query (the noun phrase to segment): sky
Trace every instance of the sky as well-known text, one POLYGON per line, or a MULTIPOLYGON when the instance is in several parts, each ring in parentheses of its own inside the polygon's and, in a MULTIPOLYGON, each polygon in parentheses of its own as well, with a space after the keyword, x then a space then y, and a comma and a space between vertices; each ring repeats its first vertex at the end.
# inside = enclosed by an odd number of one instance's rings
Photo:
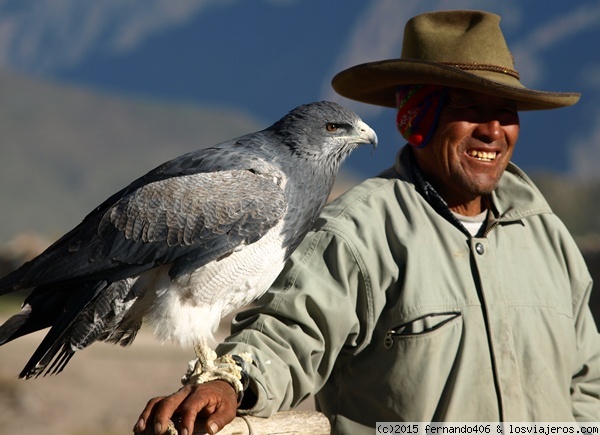
MULTIPOLYGON (((397 31, 399 23, 404 23, 413 16, 431 10, 456 9, 482 9, 499 14, 502 18, 501 25, 521 76, 521 80, 529 88, 552 91, 579 91, 583 87, 590 93, 584 96, 579 104, 586 113, 586 123, 583 131, 566 135, 568 142, 566 155, 568 167, 555 166, 579 178, 598 178, 600 174, 597 169, 600 159, 600 52, 597 42, 600 25, 600 2, 544 2, 546 13, 540 8, 540 2, 526 1, 504 1, 500 2, 482 1, 410 1, 378 0, 370 3, 361 20, 357 22, 352 35, 333 69, 332 73, 360 63, 396 57, 401 53, 402 33, 397 31), (552 65, 551 61, 562 62, 557 50, 573 51, 572 46, 581 46, 582 42, 586 47, 577 47, 579 51, 572 54, 586 58, 586 63, 576 63, 573 69, 563 64, 552 65), (551 82, 555 87, 563 79, 565 86, 546 88, 551 82)), ((386 110, 375 106, 361 105, 345 100, 345 104, 361 113, 375 116, 386 110)), ((327 80, 322 83, 322 94, 324 99, 336 99, 335 94, 331 89, 327 80)), ((541 114, 522 114, 523 121, 535 116, 536 121, 541 119, 541 114)), ((560 111, 553 111, 552 116, 560 118, 560 111)), ((542 163, 538 168, 545 168, 542 163)))
POLYGON ((357 152, 351 165, 368 175, 386 167, 402 143, 395 130, 393 110, 352 102, 336 95, 331 89, 330 80, 340 70, 364 62, 398 57, 401 50, 403 24, 412 16, 427 11, 447 9, 482 9, 502 15, 501 25, 512 52, 523 83, 532 89, 583 92, 582 100, 574 108, 522 114, 522 134, 514 159, 530 171, 560 171, 582 179, 600 177, 596 167, 600 159, 600 55, 597 42, 600 37, 600 2, 589 0, 566 2, 541 2, 537 0, 328 0, 100 0, 93 2, 66 0, 11 1, 0 0, 0 67, 24 72, 46 78, 119 92, 240 108, 270 124, 296 105, 319 99, 335 100, 352 108, 379 133, 383 145, 373 155, 357 152))

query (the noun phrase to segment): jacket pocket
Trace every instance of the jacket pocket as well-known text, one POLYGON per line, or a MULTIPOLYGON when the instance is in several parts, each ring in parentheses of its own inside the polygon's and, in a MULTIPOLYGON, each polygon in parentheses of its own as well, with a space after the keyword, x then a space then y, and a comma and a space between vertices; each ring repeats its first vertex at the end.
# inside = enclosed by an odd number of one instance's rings
POLYGON ((402 324, 387 330, 384 340, 384 347, 389 350, 393 347, 396 340, 410 339, 410 337, 414 337, 421 336, 422 338, 436 331, 445 327, 451 327, 453 322, 460 320, 461 312, 449 312, 447 313, 438 313, 426 315, 402 324))
POLYGON ((464 371, 461 348, 461 343, 464 339, 463 332, 463 316, 461 312, 443 312, 427 314, 387 329, 383 335, 383 349, 379 346, 378 373, 378 390, 383 397, 387 397, 386 406, 390 421, 430 421, 434 418, 442 418, 453 393, 446 391, 447 386, 455 383, 459 372, 464 371))

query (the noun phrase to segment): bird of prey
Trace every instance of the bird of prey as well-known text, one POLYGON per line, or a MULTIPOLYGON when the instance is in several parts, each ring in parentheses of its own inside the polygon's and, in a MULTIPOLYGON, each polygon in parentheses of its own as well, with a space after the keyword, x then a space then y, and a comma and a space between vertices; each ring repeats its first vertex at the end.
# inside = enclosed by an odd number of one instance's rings
POLYGON ((264 293, 282 269, 284 263, 306 234, 326 203, 341 163, 350 152, 363 143, 377 144, 376 133, 353 112, 335 103, 323 101, 300 106, 266 129, 181 156, 159 166, 107 199, 84 218, 82 222, 34 259, 0 280, 0 295, 22 289, 32 289, 21 310, 0 326, 0 345, 24 335, 47 327, 51 328, 18 377, 29 377, 61 372, 75 352, 98 340, 127 345, 132 342, 143 321, 152 326, 159 340, 173 339, 184 345, 214 345, 213 333, 224 315, 249 303, 264 293))

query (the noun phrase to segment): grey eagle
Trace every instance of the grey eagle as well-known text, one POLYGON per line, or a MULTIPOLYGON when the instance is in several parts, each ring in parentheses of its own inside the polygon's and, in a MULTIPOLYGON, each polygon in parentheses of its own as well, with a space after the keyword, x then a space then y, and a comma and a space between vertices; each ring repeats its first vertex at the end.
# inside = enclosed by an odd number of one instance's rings
POLYGON ((49 331, 18 377, 28 378, 62 371, 75 352, 99 340, 126 345, 132 343, 143 321, 152 326, 159 340, 176 340, 183 345, 207 346, 215 343, 212 335, 224 315, 249 303, 264 293, 282 269, 286 260, 303 239, 325 204, 342 161, 360 144, 370 143, 376 148, 376 133, 353 112, 333 102, 318 102, 298 107, 266 129, 178 157, 155 168, 106 200, 85 217, 82 222, 34 259, 0 280, 0 295, 23 289, 32 289, 21 310, 0 326, 0 345, 26 334, 49 327, 49 331))

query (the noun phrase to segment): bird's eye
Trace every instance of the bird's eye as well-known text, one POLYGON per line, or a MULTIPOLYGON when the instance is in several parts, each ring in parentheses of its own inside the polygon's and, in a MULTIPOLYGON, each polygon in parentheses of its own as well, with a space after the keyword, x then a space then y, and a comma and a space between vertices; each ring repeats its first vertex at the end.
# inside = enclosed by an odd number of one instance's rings
POLYGON ((337 131, 339 127, 336 124, 332 123, 327 123, 326 126, 326 130, 329 132, 333 132, 337 131))

